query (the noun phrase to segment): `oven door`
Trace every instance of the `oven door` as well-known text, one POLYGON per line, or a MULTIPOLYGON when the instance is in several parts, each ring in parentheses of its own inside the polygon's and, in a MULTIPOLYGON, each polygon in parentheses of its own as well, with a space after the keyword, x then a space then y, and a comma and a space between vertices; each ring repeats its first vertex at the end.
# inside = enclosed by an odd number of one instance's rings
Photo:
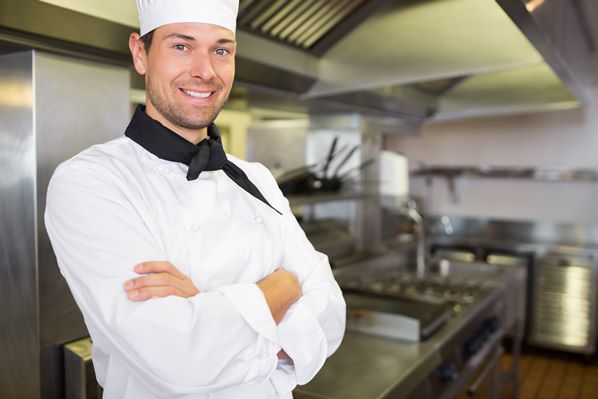
POLYGON ((455 366, 449 378, 448 372, 452 370, 446 366, 452 364, 449 362, 441 365, 431 377, 431 394, 428 398, 441 399, 458 399, 467 398, 498 399, 501 388, 500 377, 500 359, 503 352, 502 344, 503 330, 498 330, 492 334, 480 349, 459 367, 459 362, 454 363, 455 366))

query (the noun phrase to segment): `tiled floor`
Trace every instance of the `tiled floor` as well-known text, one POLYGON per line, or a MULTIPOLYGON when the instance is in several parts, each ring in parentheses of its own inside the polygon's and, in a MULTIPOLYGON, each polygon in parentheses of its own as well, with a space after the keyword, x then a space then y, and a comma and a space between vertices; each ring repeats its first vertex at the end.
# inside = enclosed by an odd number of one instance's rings
MULTIPOLYGON (((534 349, 525 349, 521 361, 519 399, 598 399, 598 362, 595 358, 588 362, 584 362, 583 356, 565 354, 534 349)), ((502 364, 503 369, 508 369, 512 361, 511 355, 503 355, 502 364)), ((501 397, 504 399, 509 398, 510 388, 506 388, 501 397)))

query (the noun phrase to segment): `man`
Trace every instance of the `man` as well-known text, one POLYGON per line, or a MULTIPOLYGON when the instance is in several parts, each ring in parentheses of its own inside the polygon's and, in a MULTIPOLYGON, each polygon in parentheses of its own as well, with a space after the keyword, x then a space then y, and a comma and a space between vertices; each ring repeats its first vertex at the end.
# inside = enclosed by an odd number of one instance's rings
POLYGON ((142 37, 134 32, 129 41, 135 69, 146 77, 147 105, 137 109, 123 137, 87 149, 58 167, 49 186, 45 221, 61 270, 83 314, 94 344, 93 360, 98 381, 104 388, 104 399, 205 398, 239 398, 244 399, 291 398, 294 386, 308 382, 341 343, 345 320, 345 304, 326 257, 314 250, 295 220, 286 201, 266 167, 227 156, 222 149, 217 129, 212 123, 228 98, 234 75, 236 0, 138 0, 142 37))

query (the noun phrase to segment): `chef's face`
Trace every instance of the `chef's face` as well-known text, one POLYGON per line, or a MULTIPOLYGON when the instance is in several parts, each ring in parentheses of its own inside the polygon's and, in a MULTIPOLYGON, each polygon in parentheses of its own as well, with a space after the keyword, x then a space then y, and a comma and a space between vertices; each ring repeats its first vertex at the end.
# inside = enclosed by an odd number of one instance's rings
POLYGON ((233 32, 215 25, 198 23, 179 23, 161 26, 155 30, 150 48, 146 51, 137 34, 131 34, 130 46, 135 67, 138 73, 145 75, 147 97, 146 112, 164 125, 175 130, 192 130, 201 129, 211 124, 222 108, 229 95, 233 83, 235 68, 234 57, 236 44, 233 32))

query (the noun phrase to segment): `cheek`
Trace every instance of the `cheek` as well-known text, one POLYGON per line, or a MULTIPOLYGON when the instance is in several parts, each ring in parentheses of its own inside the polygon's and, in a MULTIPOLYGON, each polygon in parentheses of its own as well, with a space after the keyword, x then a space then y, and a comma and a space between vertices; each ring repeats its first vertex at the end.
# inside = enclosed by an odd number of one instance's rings
POLYGON ((213 57, 211 60, 211 64, 214 71, 217 76, 224 82, 229 82, 234 79, 235 71, 235 65, 234 58, 222 59, 224 58, 213 57))
POLYGON ((228 87, 232 86, 235 74, 235 68, 234 64, 226 64, 221 66, 220 65, 217 73, 223 83, 228 87))
POLYGON ((165 62, 161 62, 152 66, 152 70, 151 79, 156 86, 166 88, 175 85, 177 81, 184 77, 184 72, 186 68, 185 62, 175 59, 169 59, 165 62))

